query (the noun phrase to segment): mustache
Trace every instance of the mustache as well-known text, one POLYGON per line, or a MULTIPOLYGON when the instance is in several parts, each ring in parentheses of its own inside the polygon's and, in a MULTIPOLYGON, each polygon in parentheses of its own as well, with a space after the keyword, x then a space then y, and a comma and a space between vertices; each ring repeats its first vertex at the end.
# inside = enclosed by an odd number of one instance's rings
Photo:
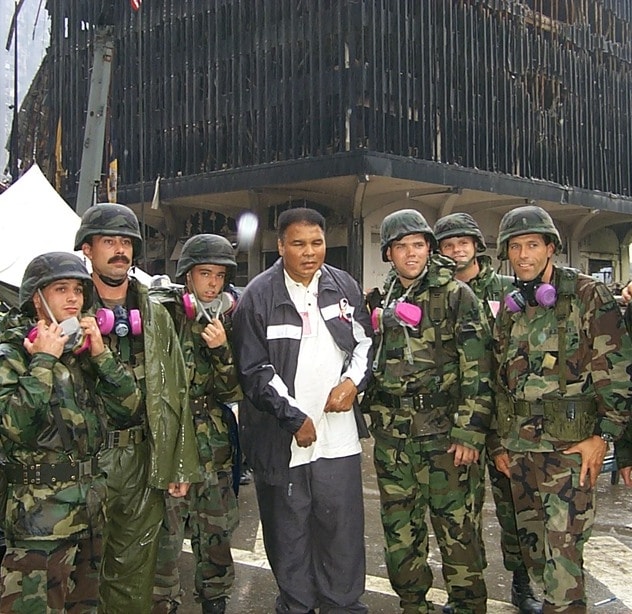
POLYGON ((126 264, 131 264, 130 260, 127 256, 123 255, 117 255, 115 256, 114 256, 108 260, 108 264, 111 264, 119 262, 126 264))

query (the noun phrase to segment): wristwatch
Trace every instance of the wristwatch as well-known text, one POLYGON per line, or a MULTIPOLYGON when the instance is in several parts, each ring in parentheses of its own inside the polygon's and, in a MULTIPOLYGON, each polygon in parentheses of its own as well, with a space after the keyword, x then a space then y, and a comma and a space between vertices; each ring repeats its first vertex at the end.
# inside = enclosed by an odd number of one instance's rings
POLYGON ((614 437, 609 433, 602 432, 598 435, 602 438, 601 439, 608 443, 610 443, 614 441, 614 437))

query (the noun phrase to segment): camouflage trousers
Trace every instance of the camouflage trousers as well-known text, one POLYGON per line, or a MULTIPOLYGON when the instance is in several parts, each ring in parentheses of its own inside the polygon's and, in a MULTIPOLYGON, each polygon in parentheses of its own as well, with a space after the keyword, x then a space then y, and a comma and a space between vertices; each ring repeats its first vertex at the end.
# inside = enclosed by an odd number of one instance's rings
POLYGON ((377 429, 373 433, 375 439, 374 460, 381 501, 381 514, 386 543, 385 556, 390 582, 400 598, 400 604, 405 614, 432 612, 432 606, 425 598, 434 581, 428 561, 428 529, 425 516, 428 509, 442 557, 442 571, 450 601, 459 614, 480 614, 486 612, 487 593, 483 575, 484 555, 480 537, 480 511, 475 502, 481 468, 479 464, 473 464, 468 467, 454 467, 454 456, 446 452, 451 442, 444 436, 419 439, 397 439, 377 429))
MULTIPOLYGON (((481 454, 480 464, 481 466, 480 473, 472 472, 474 482, 473 486, 476 490, 477 519, 482 520, 482 513, 485 495, 485 465, 487 466, 496 514, 501 530, 500 535, 500 543, 504 566, 507 570, 512 572, 524 566, 516 524, 515 510, 512 497, 510 480, 503 474, 497 470, 493 461, 487 454, 481 454)), ((483 528, 481 523, 479 527, 480 540, 483 544, 483 528)), ((485 558, 485 550, 483 546, 483 555, 485 558)))
POLYGON ((228 596, 235 577, 235 572, 230 547, 231 536, 239 523, 237 501, 232 485, 232 472, 220 472, 216 474, 207 474, 203 483, 192 484, 187 497, 177 499, 166 495, 166 514, 159 533, 159 549, 154 588, 152 613, 161 614, 175 611, 182 601, 182 592, 178 567, 178 561, 182 548, 186 522, 191 530, 191 544, 196 563, 195 570, 196 601, 202 602, 228 596))
POLYGON ((584 614, 587 610, 583 568, 583 549, 591 533, 595 515, 594 491, 587 480, 584 487, 580 487, 579 480, 581 461, 579 455, 567 455, 557 452, 534 453, 509 451, 512 491, 523 558, 532 578, 543 587, 544 595, 543 613, 584 614))
POLYGON ((93 537, 70 542, 66 540, 44 541, 22 541, 8 544, 0 574, 0 612, 5 613, 32 614, 53 614, 58 613, 81 614, 93 614, 97 611, 99 570, 101 554, 101 538, 93 537))

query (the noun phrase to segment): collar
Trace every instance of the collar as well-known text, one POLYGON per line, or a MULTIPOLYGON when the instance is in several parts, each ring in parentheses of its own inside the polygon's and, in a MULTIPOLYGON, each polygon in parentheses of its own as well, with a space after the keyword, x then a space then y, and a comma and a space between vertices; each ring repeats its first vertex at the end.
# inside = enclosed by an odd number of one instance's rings
POLYGON ((285 284, 286 287, 290 293, 298 288, 302 288, 306 290, 314 293, 317 291, 320 279, 322 275, 322 268, 316 271, 311 280, 309 284, 306 286, 300 282, 297 282, 291 278, 285 269, 283 267, 283 272, 285 284))

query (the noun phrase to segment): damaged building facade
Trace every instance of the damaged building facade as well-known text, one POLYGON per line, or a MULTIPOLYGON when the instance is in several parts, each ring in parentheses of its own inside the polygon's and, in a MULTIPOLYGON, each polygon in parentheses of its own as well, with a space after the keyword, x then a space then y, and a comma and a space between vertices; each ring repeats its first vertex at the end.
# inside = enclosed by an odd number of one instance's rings
POLYGON ((349 270, 368 288, 382 278, 386 266, 379 256, 379 225, 384 216, 398 208, 417 208, 432 224, 440 215, 468 210, 482 226, 493 256, 498 223, 505 211, 533 200, 550 211, 563 234, 566 247, 559 260, 615 283, 630 277, 628 247, 632 237, 632 4, 626 0, 232 0, 145 0, 137 13, 125 1, 48 0, 52 38, 40 79, 46 86, 39 123, 27 121, 28 149, 21 156, 35 158, 69 203, 77 202, 95 37, 105 27, 110 28, 113 50, 98 200, 112 197, 133 207, 147 226, 148 248, 146 267, 152 272, 171 271, 183 239, 198 232, 217 232, 233 238, 236 218, 246 209, 258 213, 261 232, 249 253, 240 255, 239 284, 270 264, 276 257, 275 220, 284 207, 307 205, 317 208, 328 218, 328 260, 349 270))

